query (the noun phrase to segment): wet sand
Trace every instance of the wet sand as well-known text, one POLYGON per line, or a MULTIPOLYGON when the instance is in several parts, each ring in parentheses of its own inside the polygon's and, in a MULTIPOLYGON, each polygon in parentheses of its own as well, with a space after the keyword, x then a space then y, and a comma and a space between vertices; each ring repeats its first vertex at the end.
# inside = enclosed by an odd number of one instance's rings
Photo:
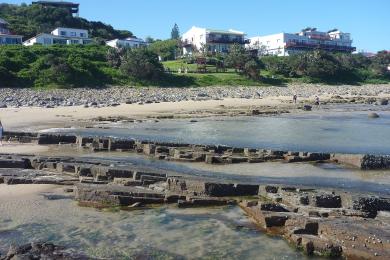
POLYGON ((20 143, 13 143, 3 142, 3 144, 0 148, 0 153, 13 154, 38 154, 48 152, 50 148, 48 146, 35 144, 31 143, 24 143, 26 144, 20 143))

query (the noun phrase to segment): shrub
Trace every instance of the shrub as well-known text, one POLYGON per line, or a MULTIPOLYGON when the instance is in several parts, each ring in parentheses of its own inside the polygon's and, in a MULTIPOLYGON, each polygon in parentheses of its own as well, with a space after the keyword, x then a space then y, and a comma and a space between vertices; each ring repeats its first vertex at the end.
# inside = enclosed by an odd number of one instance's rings
POLYGON ((120 67, 122 73, 126 74, 135 78, 141 79, 156 80, 162 76, 164 71, 163 66, 159 61, 157 54, 153 52, 146 48, 138 48, 136 49, 128 49, 122 59, 122 63, 120 67))

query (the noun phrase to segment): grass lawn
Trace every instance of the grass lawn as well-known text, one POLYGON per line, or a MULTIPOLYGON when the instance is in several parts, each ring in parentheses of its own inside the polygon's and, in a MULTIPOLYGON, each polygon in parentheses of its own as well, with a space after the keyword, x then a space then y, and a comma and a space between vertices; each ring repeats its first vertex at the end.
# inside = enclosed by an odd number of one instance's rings
POLYGON ((216 68, 212 65, 207 65, 207 73, 197 73, 197 64, 188 64, 183 60, 175 60, 173 61, 168 61, 162 62, 164 67, 170 69, 173 73, 168 82, 166 82, 167 85, 178 86, 185 87, 183 86, 193 87, 200 86, 198 87, 209 86, 255 86, 276 85, 280 85, 285 83, 285 79, 273 78, 265 72, 261 74, 262 78, 259 80, 253 80, 246 77, 235 72, 234 69, 229 69, 225 72, 220 72, 216 73, 216 68), (179 74, 177 73, 180 68, 187 68, 189 73, 185 74, 183 73, 179 74))

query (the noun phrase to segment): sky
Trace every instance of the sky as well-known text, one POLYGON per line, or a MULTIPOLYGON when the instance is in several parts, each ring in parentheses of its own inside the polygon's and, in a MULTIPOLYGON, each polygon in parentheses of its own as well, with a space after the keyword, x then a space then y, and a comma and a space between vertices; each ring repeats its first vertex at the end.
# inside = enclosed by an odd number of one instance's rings
MULTIPOLYGON (((337 28, 344 32, 350 32, 353 39, 353 44, 359 50, 369 51, 390 50, 390 0, 243 0, 195 0, 191 1, 181 0, 79 0, 74 2, 80 3, 80 16, 95 21, 101 21, 111 25, 117 29, 125 29, 131 31, 138 37, 143 38, 149 36, 159 39, 169 38, 173 25, 177 23, 182 34, 194 26, 218 29, 233 29, 245 32, 250 37, 285 32, 297 32, 306 27, 314 27, 324 31, 337 28)), ((24 3, 28 4, 32 1, 20 0, 2 0, 2 2, 16 4, 24 3)))

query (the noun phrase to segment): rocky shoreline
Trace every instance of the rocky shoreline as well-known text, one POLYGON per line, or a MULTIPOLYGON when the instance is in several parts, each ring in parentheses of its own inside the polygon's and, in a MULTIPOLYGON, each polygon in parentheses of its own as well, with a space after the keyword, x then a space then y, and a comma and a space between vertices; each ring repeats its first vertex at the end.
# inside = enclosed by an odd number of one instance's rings
MULTIPOLYGON (((388 227, 390 223, 390 198, 370 194, 329 189, 321 189, 308 187, 275 185, 267 183, 230 183, 215 179, 209 179, 195 176, 191 177, 182 175, 178 172, 163 171, 159 169, 141 167, 112 160, 90 159, 79 157, 53 157, 18 155, 2 155, 0 159, 0 182, 7 185, 30 184, 48 184, 63 185, 65 193, 78 202, 79 206, 101 208, 113 208, 121 210, 136 210, 165 205, 174 205, 179 208, 198 207, 232 206, 239 205, 258 226, 262 230, 267 233, 284 237, 296 248, 302 250, 307 254, 331 257, 343 257, 357 259, 388 259, 390 255, 390 233, 388 227)), ((16 259, 20 256, 37 254, 32 245, 27 245, 29 250, 14 250, 3 259, 16 259)), ((52 194, 47 199, 56 199, 52 194)), ((49 256, 58 250, 48 252, 49 256)))
POLYGON ((358 154, 326 153, 319 152, 313 153, 302 151, 293 151, 273 150, 261 148, 256 149, 240 147, 232 147, 221 145, 209 145, 178 143, 158 142, 150 140, 139 140, 131 137, 125 138, 120 138, 89 136, 81 136, 51 133, 9 132, 4 132, 4 140, 22 143, 35 143, 39 145, 62 145, 69 146, 75 149, 87 149, 92 152, 116 151, 119 152, 135 152, 156 159, 161 160, 187 162, 202 162, 212 164, 261 163, 271 161, 284 161, 288 163, 307 162, 314 162, 318 163, 331 162, 343 164, 364 170, 385 169, 390 169, 390 155, 358 154))
POLYGON ((335 97, 346 96, 358 98, 365 96, 371 97, 386 96, 390 96, 390 84, 374 85, 352 86, 349 85, 341 86, 306 84, 299 85, 289 85, 286 87, 213 87, 191 88, 136 88, 114 87, 99 89, 86 89, 82 88, 74 89, 39 90, 29 89, 11 89, 3 88, 0 92, 0 108, 13 107, 44 107, 49 108, 63 106, 107 107, 108 106, 116 106, 120 104, 131 104, 136 103, 143 104, 165 102, 177 102, 191 100, 219 100, 227 98, 258 99, 268 97, 275 97, 282 96, 291 97, 296 93, 300 99, 307 99, 316 96, 330 95, 335 97))

